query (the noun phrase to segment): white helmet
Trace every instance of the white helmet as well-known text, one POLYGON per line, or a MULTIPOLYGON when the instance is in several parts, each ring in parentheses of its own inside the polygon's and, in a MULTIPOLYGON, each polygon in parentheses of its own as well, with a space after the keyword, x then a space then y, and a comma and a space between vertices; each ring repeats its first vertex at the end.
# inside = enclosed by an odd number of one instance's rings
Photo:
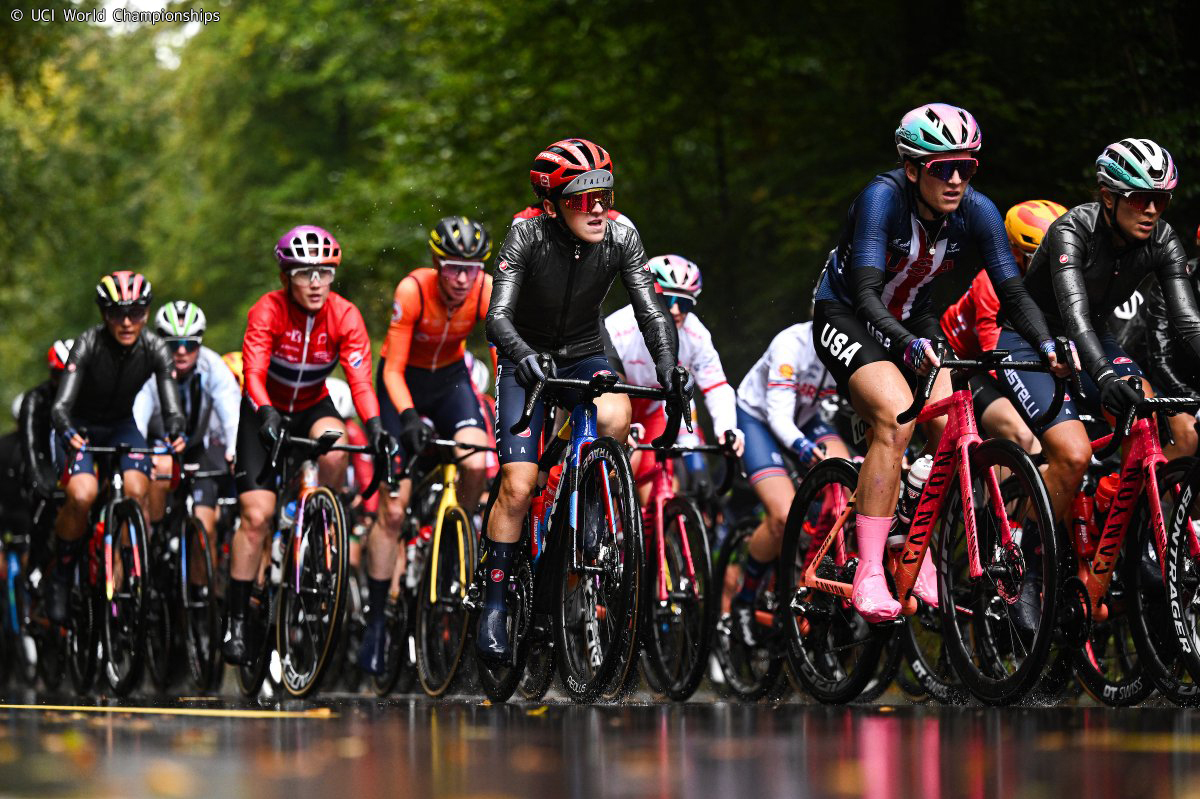
POLYGON ((19 422, 21 404, 24 397, 24 392, 20 392, 13 400, 11 408, 12 415, 14 420, 19 422))
POLYGON ((168 303, 161 307, 156 315, 155 322, 156 331, 165 338, 199 338, 204 335, 206 328, 206 316, 199 306, 194 303, 183 300, 177 300, 168 303))
POLYGON ((491 381, 491 370, 483 360, 475 358, 470 351, 465 351, 464 360, 470 376, 473 385, 478 393, 482 394, 486 393, 491 381))
POLYGON ((351 389, 346 381, 336 377, 328 377, 326 381, 326 387, 337 412, 345 420, 355 417, 355 408, 351 389))

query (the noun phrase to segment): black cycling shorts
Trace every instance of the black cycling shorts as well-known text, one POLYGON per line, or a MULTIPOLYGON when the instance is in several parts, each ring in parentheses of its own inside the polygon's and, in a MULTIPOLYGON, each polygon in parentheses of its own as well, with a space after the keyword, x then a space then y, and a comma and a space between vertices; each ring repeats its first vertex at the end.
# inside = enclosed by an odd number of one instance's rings
MULTIPOLYGON (((524 408, 526 392, 517 382, 515 376, 516 365, 502 355, 498 360, 497 403, 497 438, 499 460, 500 464, 521 462, 534 464, 540 454, 540 444, 545 404, 541 401, 535 406, 530 426, 526 431, 514 436, 509 429, 519 420, 524 408)), ((556 362, 556 370, 558 378, 589 380, 598 373, 612 373, 608 359, 604 354, 595 354, 568 361, 556 362)), ((559 397, 568 409, 577 399, 573 392, 567 392, 567 396, 559 397)))
MULTIPOLYGON (((911 387, 916 387, 918 376, 899 359, 895 357, 873 336, 864 322, 857 317, 853 309, 837 301, 823 300, 815 303, 812 332, 814 345, 819 358, 836 380, 838 391, 845 397, 849 397, 849 382, 852 375, 861 368, 870 364, 884 361, 895 364, 911 387)), ((938 322, 934 317, 920 316, 904 325, 914 336, 932 339, 942 336, 938 322)))
MULTIPOLYGON (((227 471, 224 445, 219 443, 213 443, 205 447, 198 447, 185 452, 185 463, 197 463, 200 471, 204 472, 219 471, 227 471)), ((202 478, 195 481, 193 485, 193 500, 196 506, 210 508, 215 508, 220 494, 218 478, 202 478)))
MULTIPOLYGON (((72 418, 72 427, 80 432, 91 445, 113 447, 123 443, 135 448, 147 448, 148 444, 131 417, 112 423, 91 423, 72 418)), ((96 474, 93 456, 85 450, 72 452, 69 459, 62 436, 55 436, 55 463, 66 464, 65 469, 68 479, 80 473, 96 474)), ((135 470, 150 477, 152 464, 150 455, 137 453, 126 453, 120 457, 120 468, 122 472, 135 470)))
MULTIPOLYGON (((1069 391, 1057 416, 1040 427, 1034 427, 1031 421, 1051 406, 1055 392, 1055 380, 1048 373, 1004 370, 999 372, 1001 388, 1036 434, 1040 435, 1050 428, 1067 421, 1079 419, 1080 409, 1096 415, 1100 415, 1099 389, 1090 375, 1082 370, 1079 375, 1083 396, 1075 396, 1069 391)), ((1113 368, 1118 377, 1142 376, 1141 369, 1128 356, 1111 333, 1104 333, 1099 338, 1105 355, 1113 364, 1113 368)), ((1009 359, 1019 361, 1027 360, 1036 361, 1041 359, 1040 352, 1012 330, 1003 329, 996 348, 1010 351, 1009 359)))
POLYGON ((974 411, 977 420, 981 419, 987 408, 997 401, 1007 399, 997 378, 988 373, 972 374, 968 379, 968 385, 971 391, 974 411))
MULTIPOLYGON (((404 371, 405 380, 413 399, 415 410, 432 422, 438 435, 444 438, 452 438, 458 430, 468 427, 486 429, 479 398, 476 393, 463 359, 442 368, 430 370, 409 366, 404 371)), ((376 389, 379 399, 381 420, 385 429, 399 442, 401 430, 400 412, 396 409, 383 381, 384 359, 379 360, 376 377, 376 389)))
MULTIPOLYGON (((235 480, 239 494, 254 490, 271 490, 273 486, 259 480, 271 454, 260 439, 258 417, 248 398, 243 397, 240 413, 237 439, 235 480)), ((284 426, 290 435, 309 438, 313 426, 320 418, 330 417, 341 419, 330 397, 326 396, 310 408, 290 414, 283 414, 284 426)))

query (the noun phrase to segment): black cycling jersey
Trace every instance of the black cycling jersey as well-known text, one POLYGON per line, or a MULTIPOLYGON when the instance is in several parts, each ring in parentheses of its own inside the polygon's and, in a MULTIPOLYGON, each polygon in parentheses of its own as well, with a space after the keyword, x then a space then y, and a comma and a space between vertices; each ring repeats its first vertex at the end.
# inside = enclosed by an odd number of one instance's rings
MULTIPOLYGON (((1155 280, 1143 288, 1144 300, 1135 319, 1124 325, 1118 334, 1119 341, 1132 356, 1143 358, 1147 376, 1157 393, 1164 396, 1200 396, 1200 357, 1176 336, 1163 292, 1155 280)), ((1188 262, 1187 270, 1193 297, 1200 306, 1200 277, 1197 273, 1197 259, 1188 262)))
POLYGON ((53 461, 52 430, 50 411, 55 395, 56 387, 52 381, 48 380, 23 393, 18 420, 18 430, 21 436, 25 478, 36 495, 44 498, 51 496, 57 484, 58 474, 53 461))
POLYGON ((1147 242, 1121 247, 1098 202, 1077 206, 1053 222, 1032 259, 1024 283, 1042 310, 1054 334, 1065 334, 1076 343, 1083 366, 1098 385, 1114 377, 1113 365, 1105 355, 1097 331, 1103 331, 1109 316, 1119 304, 1125 302, 1148 273, 1156 274, 1175 333, 1195 351, 1200 354, 1200 311, 1186 275, 1187 260, 1182 244, 1171 226, 1160 218, 1147 242))
POLYGON ((548 353, 557 359, 569 360, 603 352, 599 308, 619 272, 626 287, 639 324, 660 375, 674 368, 674 324, 663 312, 655 294, 655 285, 638 232, 629 226, 609 221, 603 241, 589 245, 572 236, 561 223, 546 215, 517 221, 510 229, 499 253, 486 325, 487 336, 503 356, 515 363, 536 352, 548 353))
POLYGON ((178 434, 185 428, 177 386, 173 377, 173 361, 164 340, 152 330, 144 329, 134 344, 127 348, 120 345, 102 324, 86 330, 76 339, 51 410, 52 423, 58 432, 64 433, 75 424, 109 424, 132 418, 133 400, 150 375, 156 376, 163 410, 164 426, 170 435, 178 434))

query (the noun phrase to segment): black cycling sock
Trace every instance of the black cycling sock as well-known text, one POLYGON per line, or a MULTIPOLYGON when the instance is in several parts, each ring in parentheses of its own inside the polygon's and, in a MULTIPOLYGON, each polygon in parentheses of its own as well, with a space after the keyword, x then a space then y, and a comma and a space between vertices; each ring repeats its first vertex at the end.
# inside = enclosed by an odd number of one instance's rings
POLYGON ((487 553, 483 564, 487 576, 485 594, 485 607, 491 609, 501 609, 506 607, 506 595, 508 578, 517 555, 519 544, 497 542, 487 539, 487 553))
POLYGON ((368 587, 368 607, 367 618, 368 622, 375 622, 383 618, 391 583, 390 579, 386 580, 378 580, 368 577, 367 581, 368 587))
POLYGON ((742 586, 736 597, 739 602, 749 603, 753 602, 757 594, 757 590, 763 578, 770 570, 772 565, 771 561, 763 562, 757 560, 748 553, 742 563, 742 569, 743 577, 742 586))
POLYGON ((245 618, 248 610, 253 581, 241 580, 230 578, 226 597, 229 616, 245 618))
POLYGON ((56 537, 55 546, 55 572, 58 577, 64 579, 69 579, 79 555, 83 549, 83 538, 71 541, 56 537))

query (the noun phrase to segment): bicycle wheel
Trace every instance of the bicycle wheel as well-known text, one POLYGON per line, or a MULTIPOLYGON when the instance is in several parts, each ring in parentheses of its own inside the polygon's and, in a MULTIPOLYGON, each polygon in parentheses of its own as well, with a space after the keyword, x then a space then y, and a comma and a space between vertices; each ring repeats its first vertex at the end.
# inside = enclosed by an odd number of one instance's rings
POLYGON ((217 692, 223 673, 219 649, 219 622, 215 592, 214 568, 206 530, 194 515, 186 520, 180 542, 177 571, 179 595, 182 599, 179 617, 185 655, 192 684, 201 693, 217 692))
POLYGON ((105 659, 105 676, 113 692, 119 696, 125 696, 135 688, 142 675, 147 627, 147 616, 153 565, 149 559, 145 523, 139 506, 134 500, 125 498, 111 504, 106 512, 107 530, 111 532, 111 571, 102 568, 102 576, 106 581, 101 590, 105 659))
MULTIPOLYGON (((897 680, 902 665, 905 661, 905 647, 900 630, 896 630, 887 643, 876 674, 872 677, 854 701, 858 704, 866 704, 874 702, 897 680)), ((787 673, 792 675, 792 670, 788 667, 787 673)))
MULTIPOLYGON (((793 671, 806 690, 822 703, 842 704, 856 699, 876 674, 884 651, 895 631, 886 626, 872 626, 856 611, 850 601, 826 592, 795 588, 806 561, 808 546, 802 544, 806 521, 812 529, 812 546, 818 546, 852 502, 858 479, 858 468, 848 461, 833 457, 817 464, 802 480, 788 515, 780 559, 780 602, 786 653, 793 671)), ((832 546, 817 568, 819 577, 851 584, 858 545, 853 511, 845 517, 839 540, 834 543, 844 553, 841 564, 832 546)))
POLYGON ((92 579, 98 568, 90 542, 76 566, 68 603, 69 610, 68 623, 65 627, 65 651, 71 683, 76 694, 82 695, 90 691, 96 676, 100 643, 96 617, 99 597, 92 579))
POLYGON ((1200 503, 1195 500, 1200 484, 1200 459, 1180 458, 1160 468, 1158 476, 1160 500, 1167 531, 1167 581, 1164 585, 1150 526, 1147 497, 1140 498, 1135 517, 1141 540, 1136 551, 1141 554, 1128 568, 1133 608, 1132 628, 1139 654, 1148 675, 1162 695, 1177 705, 1187 707, 1200 706, 1200 684, 1190 662, 1195 658, 1195 594, 1197 583, 1197 556, 1191 554, 1191 541, 1196 530, 1200 528, 1200 503))
POLYGON ((417 598, 416 627, 416 655, 417 675, 425 692, 432 697, 441 697, 451 688, 459 672, 463 654, 470 633, 471 613, 464 606, 471 576, 477 561, 475 549, 476 536, 470 518, 462 507, 456 505, 446 507, 442 515, 440 537, 437 548, 429 550, 417 598))
MULTIPOLYGON (((35 622, 31 613, 31 595, 25 575, 21 572, 19 560, 15 557, 8 557, 9 574, 5 601, 0 603, 4 613, 0 628, 0 671, 14 670, 18 678, 28 687, 34 687, 40 674, 45 668, 41 663, 41 648, 38 644, 35 622)), ((0 676, 0 685, 8 678, 0 676)))
POLYGON ((411 688, 415 679, 415 643, 412 636, 411 622, 415 598, 409 591, 403 590, 398 598, 389 598, 385 613, 385 622, 388 629, 388 644, 384 673, 371 677, 372 689, 377 696, 386 696, 394 691, 406 694, 411 688))
POLYGON ((524 700, 533 702, 542 701, 553 682, 555 662, 553 641, 549 638, 532 640, 523 675, 517 686, 517 692, 524 700))
POLYGON ((595 439, 582 458, 578 470, 578 535, 566 525, 558 525, 552 534, 564 534, 566 546, 562 546, 556 584, 559 601, 555 603, 555 651, 558 669, 564 689, 575 702, 589 702, 607 690, 614 699, 625 690, 630 671, 636 667, 636 652, 642 581, 643 546, 640 509, 637 504, 630 465, 624 448, 609 437, 595 439))
MULTIPOLYGON (((725 690, 745 701, 755 701, 775 691, 782 675, 784 659, 774 624, 758 625, 760 646, 748 651, 733 634, 728 605, 737 589, 749 539, 759 523, 758 518, 749 518, 737 524, 725 540, 718 555, 713 573, 714 596, 722 610, 715 626, 712 642, 714 653, 725 679, 725 690)), ((755 601, 756 615, 773 620, 775 574, 768 580, 764 580, 755 601)))
POLYGON ((150 578, 147 582, 146 641, 145 664, 151 683, 159 693, 165 692, 170 685, 174 650, 173 632, 175 628, 173 591, 176 587, 176 565, 162 540, 163 536, 159 534, 149 541, 148 549, 152 566, 150 578))
POLYGON ((907 618, 901 634, 907 667, 906 677, 912 677, 917 693, 943 704, 963 704, 971 697, 959 680, 950 662, 942 632, 940 612, 920 602, 917 613, 907 618))
POLYGON ((676 701, 684 701, 694 693, 705 673, 719 604, 714 596, 707 531, 698 507, 690 498, 674 497, 664 507, 664 558, 661 564, 655 551, 648 555, 647 570, 648 599, 643 641, 648 663, 659 692, 676 701), (660 580, 665 586, 666 600, 659 600, 658 587, 660 580))
POLYGON ((957 475, 948 483, 945 509, 936 534, 943 635, 954 672, 974 697, 988 704, 1007 704, 1020 700, 1034 685, 1048 661, 1058 605, 1057 549, 1053 516, 1044 485, 1028 454, 1011 441, 994 439, 979 444, 970 452, 976 538, 983 573, 977 580, 968 573, 968 536, 957 475), (1044 575, 1039 628, 1031 634, 1020 632, 1011 614, 1020 592, 1021 577, 1032 566, 1044 575), (1001 524, 1005 518, 1013 531, 1041 530, 1041 553, 1026 552, 1016 543, 1006 549, 1001 540, 1001 524), (996 467, 1007 476, 995 492, 989 471, 996 467))
POLYGON ((276 646, 280 654, 281 683, 291 696, 299 698, 307 696, 317 688, 336 646, 344 612, 348 580, 348 536, 341 501, 324 486, 310 490, 297 513, 297 524, 302 525, 300 536, 290 536, 285 556, 276 623, 276 646))

